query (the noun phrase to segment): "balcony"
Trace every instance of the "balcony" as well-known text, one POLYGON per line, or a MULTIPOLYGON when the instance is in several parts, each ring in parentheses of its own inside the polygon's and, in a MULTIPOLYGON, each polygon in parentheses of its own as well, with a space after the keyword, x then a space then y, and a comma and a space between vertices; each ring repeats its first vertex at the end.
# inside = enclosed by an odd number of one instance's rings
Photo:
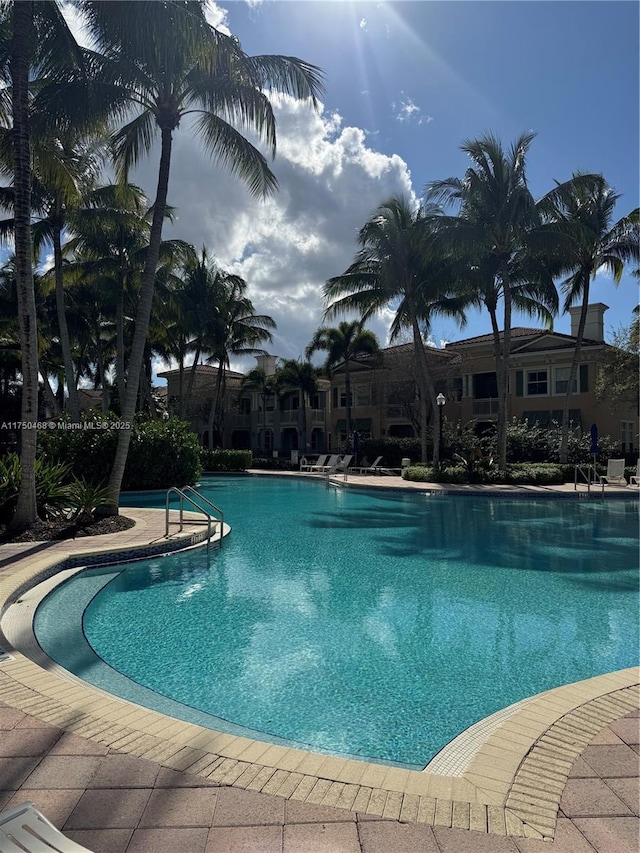
POLYGON ((311 417, 311 423, 315 423, 324 424, 326 419, 326 410, 322 409, 310 409, 311 417))
POLYGON ((472 413, 474 417, 496 417, 498 414, 498 408, 499 402, 497 398, 487 398, 485 399, 474 399, 472 413))

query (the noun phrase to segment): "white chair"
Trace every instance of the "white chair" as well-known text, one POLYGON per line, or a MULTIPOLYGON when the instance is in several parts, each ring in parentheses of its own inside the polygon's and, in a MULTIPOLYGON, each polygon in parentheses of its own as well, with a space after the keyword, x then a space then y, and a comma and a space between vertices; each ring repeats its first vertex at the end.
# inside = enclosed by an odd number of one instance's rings
POLYGON ((599 479, 602 486, 607 485, 622 485, 626 486, 627 482, 624 476, 625 459, 609 459, 607 465, 607 471, 606 475, 601 475, 599 479))
POLYGON ((308 470, 313 473, 324 473, 330 470, 338 463, 340 456, 336 454, 331 456, 321 465, 316 464, 311 466, 310 465, 308 470))
POLYGON ((92 853, 88 849, 72 841, 65 836, 29 801, 0 814, 0 853, 92 853))
POLYGON ((352 455, 346 455, 339 461, 330 469, 330 473, 346 473, 349 466, 353 457, 352 455))
POLYGON ((383 456, 378 456, 377 458, 371 465, 351 468, 351 473, 364 474, 375 474, 381 463, 383 456))
POLYGON ((630 485, 640 486, 640 458, 637 463, 636 474, 630 477, 630 485))
POLYGON ((324 454, 319 456, 317 460, 313 463, 305 463, 300 465, 300 471, 311 471, 315 467, 323 467, 328 457, 328 454, 324 454))

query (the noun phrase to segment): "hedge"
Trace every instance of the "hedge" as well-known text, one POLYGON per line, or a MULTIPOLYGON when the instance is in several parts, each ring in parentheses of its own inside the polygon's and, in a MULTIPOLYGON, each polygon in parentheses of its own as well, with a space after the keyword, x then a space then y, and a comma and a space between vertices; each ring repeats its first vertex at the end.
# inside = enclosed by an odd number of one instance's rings
POLYGON ((222 471, 231 472, 244 471, 252 465, 252 454, 250 450, 211 450, 202 448, 200 451, 202 467, 205 472, 217 472, 222 471))

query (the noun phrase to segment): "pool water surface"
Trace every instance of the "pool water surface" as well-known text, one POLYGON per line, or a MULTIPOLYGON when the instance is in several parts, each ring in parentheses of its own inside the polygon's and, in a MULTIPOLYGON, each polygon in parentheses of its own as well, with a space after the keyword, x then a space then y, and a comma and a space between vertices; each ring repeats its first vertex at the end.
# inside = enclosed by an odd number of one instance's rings
MULTIPOLYGON (((624 500, 535 500, 357 491, 294 478, 228 477, 204 480, 200 491, 223 510, 232 530, 222 549, 208 556, 205 549, 143 561, 104 572, 86 572, 58 588, 39 606, 35 633, 47 654, 90 681, 118 693, 118 672, 179 705, 170 713, 198 723, 208 713, 235 733, 245 727, 267 739, 341 755, 422 767, 450 740, 480 718, 546 689, 636 664, 638 656, 638 543, 636 502, 624 500), (92 666, 75 650, 80 629, 93 650, 107 665, 92 666), (82 603, 75 619, 67 617, 73 601, 82 603)), ((128 505, 153 506, 153 497, 126 498, 128 505)))

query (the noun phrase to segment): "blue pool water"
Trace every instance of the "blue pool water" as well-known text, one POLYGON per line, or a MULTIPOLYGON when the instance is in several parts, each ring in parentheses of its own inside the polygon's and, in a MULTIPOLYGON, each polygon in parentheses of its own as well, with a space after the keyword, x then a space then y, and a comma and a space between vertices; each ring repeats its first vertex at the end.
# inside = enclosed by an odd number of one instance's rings
MULTIPOLYGON (((205 549, 114 568, 90 570, 57 589, 38 609, 35 632, 48 654, 94 683, 182 717, 239 733, 246 727, 276 742, 285 741, 332 753, 421 766, 460 731, 489 714, 542 690, 635 664, 638 657, 638 545, 636 501, 516 500, 354 491, 296 479, 229 477, 206 480, 202 492, 222 509, 233 531, 220 551, 207 556, 205 549), (81 624, 93 652, 79 651, 78 634, 81 624), (154 691, 141 700, 136 684, 154 691)), ((153 505, 153 498, 143 496, 127 504, 153 505)))

